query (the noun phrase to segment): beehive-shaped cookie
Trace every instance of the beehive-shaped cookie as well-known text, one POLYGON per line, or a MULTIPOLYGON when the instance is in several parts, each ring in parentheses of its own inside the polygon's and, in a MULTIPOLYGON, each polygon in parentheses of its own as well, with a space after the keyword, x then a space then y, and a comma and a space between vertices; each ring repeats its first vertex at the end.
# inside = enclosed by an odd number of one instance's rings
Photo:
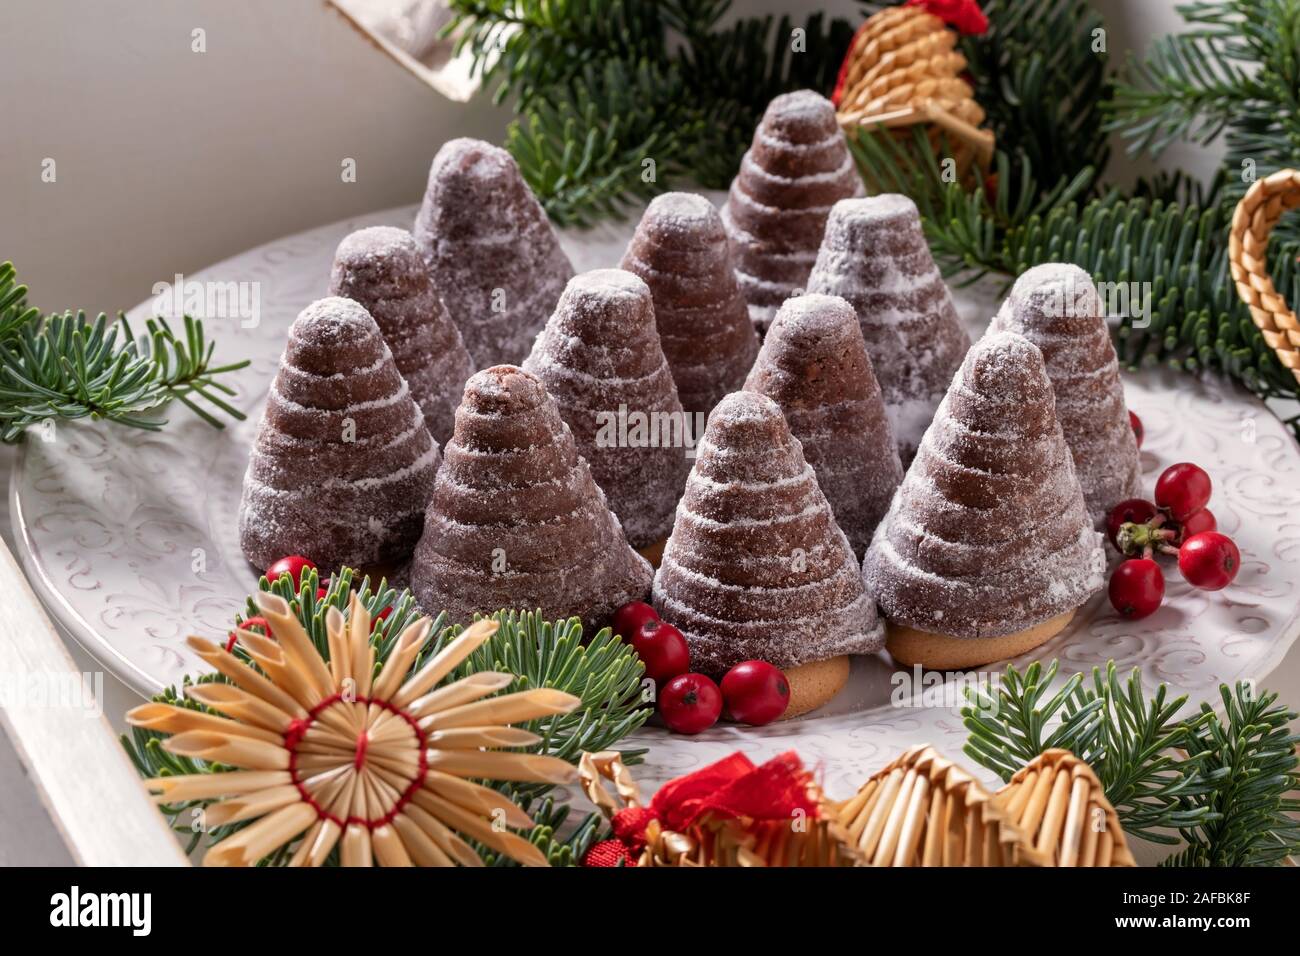
POLYGON ((358 230, 345 237, 336 250, 331 276, 330 294, 353 299, 365 307, 379 327, 434 439, 442 445, 450 436, 464 383, 472 372, 469 355, 458 331, 432 283, 431 273, 412 235, 406 230, 381 226, 358 230))
POLYGON ((909 463, 971 341, 961 325, 950 294, 936 266, 922 232, 918 210, 910 199, 894 193, 840 202, 831 211, 817 260, 808 281, 808 291, 840 296, 855 308, 905 466, 909 463))
POLYGON ((412 567, 412 589, 422 607, 433 613, 444 608, 457 623, 503 608, 540 610, 545 620, 579 616, 590 633, 609 622, 615 609, 631 600, 644 600, 650 590, 653 569, 629 544, 552 400, 537 377, 512 366, 495 366, 472 375, 457 413, 454 436, 446 447, 412 567))
POLYGON ((633 547, 643 548, 663 540, 671 529, 675 508, 689 470, 687 422, 659 341, 650 289, 636 275, 616 268, 583 273, 570 281, 545 329, 538 338, 524 368, 538 377, 554 400, 561 415, 633 547))
POLYGON ((787 300, 775 317, 745 387, 776 400, 833 510, 837 523, 860 559, 904 474, 879 388, 854 309, 838 297, 811 293, 787 300))
POLYGON ((1038 347, 1013 332, 994 332, 975 343, 952 384, 866 556, 863 576, 889 622, 888 647, 898 660, 944 669, 977 665, 1023 653, 1058 633, 1075 610, 1101 587, 1105 562, 1101 536, 1093 529, 1065 439, 1055 415, 1051 386, 1038 347))
POLYGON ((1106 325, 1098 292, 1088 274, 1075 265, 1054 263, 1033 267, 1019 277, 995 319, 992 328, 1020 333, 1040 347, 1055 394, 1056 413, 1071 452, 1089 512, 1099 525, 1116 504, 1140 494, 1140 466, 1137 444, 1129 419, 1116 354, 1106 325))
MULTIPOLYGON (((742 660, 761 659, 787 670, 793 697, 798 694, 794 669, 850 654, 870 653, 880 648, 882 633, 875 606, 864 590, 853 553, 778 405, 766 396, 744 391, 729 395, 714 409, 696 458, 654 585, 654 606, 684 633, 691 648, 692 669, 717 676, 742 660)), ((841 687, 847 671, 837 678, 841 687)))
POLYGON ((649 287, 654 300, 656 327, 684 409, 692 415, 706 416, 723 396, 741 387, 758 351, 759 341, 735 276, 732 256, 720 216, 706 197, 685 193, 666 193, 651 200, 622 259, 621 267, 640 276, 649 287))
POLYGON ((781 303, 804 286, 817 255, 830 209, 838 200, 863 194, 863 187, 830 102, 809 89, 776 96, 768 106, 745 155, 721 214, 735 257, 736 273, 755 325, 763 331, 781 303))
POLYGON ((541 206, 525 182, 514 159, 505 150, 479 140, 465 138, 449 141, 440 149, 431 166, 426 194, 413 231, 432 269, 436 287, 460 332, 476 368, 523 360, 574 272, 541 206))
POLYGON ((316 301, 302 311, 292 326, 253 446, 245 479, 239 517, 241 546, 249 561, 261 571, 286 555, 304 555, 326 572, 342 565, 361 567, 405 560, 419 537, 439 462, 438 449, 376 323, 361 305, 346 298, 330 297, 316 301))

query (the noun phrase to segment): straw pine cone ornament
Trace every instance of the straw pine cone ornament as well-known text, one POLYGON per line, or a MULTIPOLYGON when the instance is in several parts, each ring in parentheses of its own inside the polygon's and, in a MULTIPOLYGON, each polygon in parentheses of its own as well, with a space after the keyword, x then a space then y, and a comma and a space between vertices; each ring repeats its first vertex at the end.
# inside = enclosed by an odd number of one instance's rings
POLYGON ((972 775, 925 744, 911 748, 865 783, 856 796, 838 806, 838 818, 854 850, 872 866, 975 866, 1105 867, 1135 865, 1116 814, 1091 767, 1066 750, 1049 749, 1016 773, 1004 788, 991 795, 972 775))
POLYGON ((328 660, 319 651, 287 603, 279 596, 262 592, 255 599, 274 637, 239 628, 237 639, 257 667, 251 667, 219 644, 193 636, 188 645, 227 680, 189 686, 187 695, 210 710, 200 711, 153 701, 127 713, 128 724, 172 735, 161 744, 170 753, 234 767, 231 771, 151 778, 145 783, 161 803, 216 800, 205 808, 206 827, 248 823, 207 850, 206 865, 249 866, 282 849, 290 854, 289 865, 319 866, 337 849, 344 866, 481 865, 480 857, 462 838, 469 837, 525 865, 548 865, 542 851, 508 828, 531 828, 534 822, 507 797, 473 780, 561 783, 574 779, 574 767, 558 758, 514 750, 539 743, 540 737, 511 724, 573 711, 581 702, 574 696, 546 687, 493 697, 515 679, 511 673, 479 672, 442 687, 438 684, 497 630, 497 621, 479 620, 408 676, 431 631, 431 620, 421 617, 404 630, 376 676, 370 616, 353 591, 346 620, 336 606, 327 610, 328 660))
POLYGON ((926 744, 912 747, 868 780, 854 797, 839 805, 838 818, 852 845, 868 865, 890 867, 1007 866, 1028 863, 1021 852, 1026 845, 1022 832, 973 776, 926 744))
POLYGON ((1100 781, 1089 765, 1068 751, 1061 749, 1048 749, 1016 773, 994 797, 993 802, 1021 831, 1025 841, 1017 849, 1021 862, 1030 865, 1070 867, 1130 867, 1136 865, 1115 810, 1106 797, 1100 781))
POLYGON ((856 33, 843 62, 832 98, 841 126, 879 124, 891 128, 928 124, 955 139, 954 147, 966 154, 958 157, 962 164, 973 155, 986 165, 992 154, 994 142, 992 132, 978 128, 986 117, 965 77, 968 62, 957 49, 958 33, 981 34, 989 24, 974 0, 909 0, 905 5, 886 8, 869 17, 856 33))

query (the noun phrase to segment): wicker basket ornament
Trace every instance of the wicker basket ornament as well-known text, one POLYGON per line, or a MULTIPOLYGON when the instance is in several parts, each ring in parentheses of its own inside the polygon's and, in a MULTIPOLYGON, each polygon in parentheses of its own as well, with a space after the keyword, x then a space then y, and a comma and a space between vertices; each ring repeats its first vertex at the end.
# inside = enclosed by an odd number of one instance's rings
POLYGON ((612 865, 616 855, 637 866, 676 867, 853 866, 859 862, 838 825, 832 805, 792 751, 757 767, 740 752, 663 786, 648 806, 642 803, 638 788, 617 752, 583 753, 579 766, 579 779, 586 795, 610 821, 620 846, 618 855, 599 843, 592 852, 607 859, 598 865, 612 865))
POLYGON ((1018 861, 1026 865, 1072 867, 1130 867, 1136 865, 1115 810, 1106 797, 1100 781, 1090 766, 1065 749, 1048 749, 1020 770, 993 798, 994 803, 1026 837, 1026 842, 1017 847, 1018 861))
POLYGON ((862 855, 867 865, 893 867, 1005 866, 1021 864, 1040 865, 1041 857, 1028 855, 1026 837, 975 778, 926 744, 912 747, 870 779, 855 796, 839 806, 838 816, 854 848, 862 855))
POLYGON ((1238 295, 1248 307, 1254 322, 1283 365, 1300 381, 1300 323, 1295 312, 1276 289, 1267 269, 1267 243, 1271 231, 1285 213, 1300 206, 1300 170, 1283 169, 1253 183, 1236 208, 1230 228, 1229 243, 1229 260, 1231 273, 1238 295))
POLYGON ((994 133, 978 128, 986 117, 963 75, 968 63, 956 49, 958 35, 944 20, 917 5, 885 8, 867 19, 850 44, 833 98, 841 126, 881 126, 894 131, 925 123, 936 146, 940 133, 946 133, 959 169, 965 171, 973 158, 987 169, 994 151, 994 133))

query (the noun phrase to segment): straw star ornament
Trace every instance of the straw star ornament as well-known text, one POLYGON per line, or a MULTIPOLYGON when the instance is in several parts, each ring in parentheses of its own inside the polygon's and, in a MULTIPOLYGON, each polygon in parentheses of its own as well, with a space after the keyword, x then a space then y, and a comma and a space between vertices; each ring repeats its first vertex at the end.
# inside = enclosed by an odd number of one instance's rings
POLYGON ((431 621, 423 617, 404 629, 377 676, 370 615, 353 592, 347 618, 334 606, 327 611, 328 660, 320 653, 285 599, 265 592, 255 599, 274 637, 239 628, 237 639, 257 667, 251 667, 219 644, 194 636, 189 646, 228 681, 190 685, 186 694, 217 714, 152 701, 127 713, 131 725, 173 735, 162 744, 170 753, 235 767, 225 772, 153 777, 145 783, 160 804, 207 799, 205 826, 248 823, 213 846, 203 859, 206 865, 250 866, 284 846, 292 850, 290 865, 320 866, 337 846, 344 866, 483 865, 466 836, 526 865, 548 865, 542 851, 508 828, 531 828, 534 822, 506 796, 472 780, 562 783, 575 779, 576 770, 560 758, 508 749, 533 746, 542 738, 513 724, 573 711, 581 702, 574 696, 548 687, 495 696, 516 678, 507 672, 481 671, 442 687, 436 686, 498 629, 495 620, 477 621, 414 672, 410 671, 430 637, 431 621))

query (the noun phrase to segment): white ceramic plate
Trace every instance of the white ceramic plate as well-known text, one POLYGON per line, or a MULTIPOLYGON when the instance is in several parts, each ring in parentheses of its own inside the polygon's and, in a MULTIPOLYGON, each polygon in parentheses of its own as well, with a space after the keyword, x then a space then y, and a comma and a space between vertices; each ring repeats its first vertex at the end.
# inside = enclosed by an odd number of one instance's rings
MULTIPOLYGON (((244 329, 236 318, 207 321, 221 360, 251 357, 252 365, 236 377, 247 421, 217 432, 179 406, 167 410, 172 423, 159 434, 112 426, 61 425, 51 443, 29 436, 12 475, 11 500, 16 540, 29 577, 59 620, 106 667, 143 695, 202 670, 183 642, 187 634, 224 635, 257 580, 237 547, 236 515, 248 447, 290 323, 304 305, 325 293, 332 254, 339 240, 353 229, 376 224, 410 225, 415 209, 407 207, 315 229, 251 250, 187 278, 194 281, 259 283, 260 322, 244 329)), ((1216 595, 1193 591, 1172 571, 1165 607, 1145 621, 1122 623, 1100 595, 1078 614, 1070 628, 1032 656, 1061 659, 1063 672, 1086 670, 1114 658, 1123 668, 1140 667, 1147 683, 1168 682, 1198 701, 1216 699, 1219 682, 1265 678, 1300 632, 1300 450, 1276 418, 1254 399, 1231 386, 1155 371, 1125 379, 1129 402, 1147 425, 1143 462, 1148 492, 1163 466, 1191 459, 1209 470, 1215 481, 1213 512, 1242 550, 1243 566, 1235 585, 1216 595)), ((740 748, 758 761, 792 747, 821 771, 831 795, 846 795, 904 747, 925 741, 956 757, 966 736, 957 712, 959 693, 914 707, 893 666, 883 658, 856 659, 850 686, 821 711, 801 719, 757 729, 723 725, 691 739, 649 727, 627 744, 654 748, 637 777, 648 789, 740 748)), ((563 237, 577 269, 616 265, 635 224, 631 221, 563 237)), ((995 304, 987 290, 957 296, 964 317, 978 336, 995 304)), ((133 320, 150 314, 146 303, 131 312, 133 320)))

